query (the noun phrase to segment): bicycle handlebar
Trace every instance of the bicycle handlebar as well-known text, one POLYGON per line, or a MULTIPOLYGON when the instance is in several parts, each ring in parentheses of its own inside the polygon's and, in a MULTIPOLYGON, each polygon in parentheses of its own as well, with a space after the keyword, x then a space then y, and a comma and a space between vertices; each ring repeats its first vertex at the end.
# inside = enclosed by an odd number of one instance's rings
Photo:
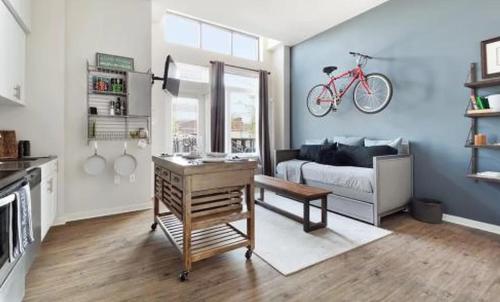
POLYGON ((354 56, 358 56, 363 57, 369 59, 373 59, 373 57, 363 54, 356 52, 350 52, 348 53, 354 56))

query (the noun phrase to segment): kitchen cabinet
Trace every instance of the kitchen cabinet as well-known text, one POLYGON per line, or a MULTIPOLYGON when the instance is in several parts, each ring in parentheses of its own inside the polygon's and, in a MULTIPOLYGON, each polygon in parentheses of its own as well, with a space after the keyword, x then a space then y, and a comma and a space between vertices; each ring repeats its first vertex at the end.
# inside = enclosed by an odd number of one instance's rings
POLYGON ((26 34, 16 21, 16 19, 3 2, 0 2, 0 91, 0 104, 13 104, 24 105, 25 89, 25 75, 26 53, 26 34))
POLYGON ((41 239, 42 241, 52 225, 53 225, 57 214, 57 207, 58 175, 57 177, 58 169, 58 163, 57 158, 51 161, 44 164, 40 166, 41 170, 41 239))
POLYGON ((31 0, 2 0, 7 8, 9 9, 19 25, 24 30, 26 34, 30 32, 31 24, 31 0))

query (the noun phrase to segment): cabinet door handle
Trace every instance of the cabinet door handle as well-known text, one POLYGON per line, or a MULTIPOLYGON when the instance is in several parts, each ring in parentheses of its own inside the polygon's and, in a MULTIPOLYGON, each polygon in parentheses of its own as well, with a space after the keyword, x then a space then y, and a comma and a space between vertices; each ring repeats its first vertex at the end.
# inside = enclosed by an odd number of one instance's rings
POLYGON ((49 179, 51 180, 47 181, 48 189, 47 189, 49 193, 53 193, 53 179, 49 179))
POLYGON ((21 98, 21 87, 19 84, 15 86, 14 88, 15 94, 14 92, 14 97, 18 99, 19 101, 21 98))

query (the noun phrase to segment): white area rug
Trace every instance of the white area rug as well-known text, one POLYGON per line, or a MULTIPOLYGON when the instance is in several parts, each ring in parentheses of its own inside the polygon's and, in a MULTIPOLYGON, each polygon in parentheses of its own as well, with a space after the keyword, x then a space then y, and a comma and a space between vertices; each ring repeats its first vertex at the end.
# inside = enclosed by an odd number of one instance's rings
MULTIPOLYGON (((285 276, 294 273, 323 261, 391 234, 393 232, 328 212, 328 228, 321 229, 308 233, 304 233, 302 224, 256 205, 256 245, 254 253, 285 276)), ((265 198, 266 202, 300 216, 304 215, 302 204, 271 193, 266 192, 265 198)), ((311 206, 311 220, 315 222, 320 221, 320 210, 311 206)), ((246 232, 246 221, 241 221, 231 224, 242 231, 246 232)))

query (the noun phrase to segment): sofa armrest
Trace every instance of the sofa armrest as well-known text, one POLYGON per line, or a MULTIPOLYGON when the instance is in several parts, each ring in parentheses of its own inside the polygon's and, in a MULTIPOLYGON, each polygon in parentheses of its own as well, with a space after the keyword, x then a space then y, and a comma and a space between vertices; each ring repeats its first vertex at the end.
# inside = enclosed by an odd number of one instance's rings
POLYGON ((374 195, 375 213, 378 217, 386 215, 405 207, 413 196, 413 155, 391 155, 389 156, 381 156, 373 158, 375 188, 374 195))
POLYGON ((282 150, 275 150, 275 164, 277 165, 281 162, 290 160, 298 158, 300 150, 296 149, 284 149, 282 150))

